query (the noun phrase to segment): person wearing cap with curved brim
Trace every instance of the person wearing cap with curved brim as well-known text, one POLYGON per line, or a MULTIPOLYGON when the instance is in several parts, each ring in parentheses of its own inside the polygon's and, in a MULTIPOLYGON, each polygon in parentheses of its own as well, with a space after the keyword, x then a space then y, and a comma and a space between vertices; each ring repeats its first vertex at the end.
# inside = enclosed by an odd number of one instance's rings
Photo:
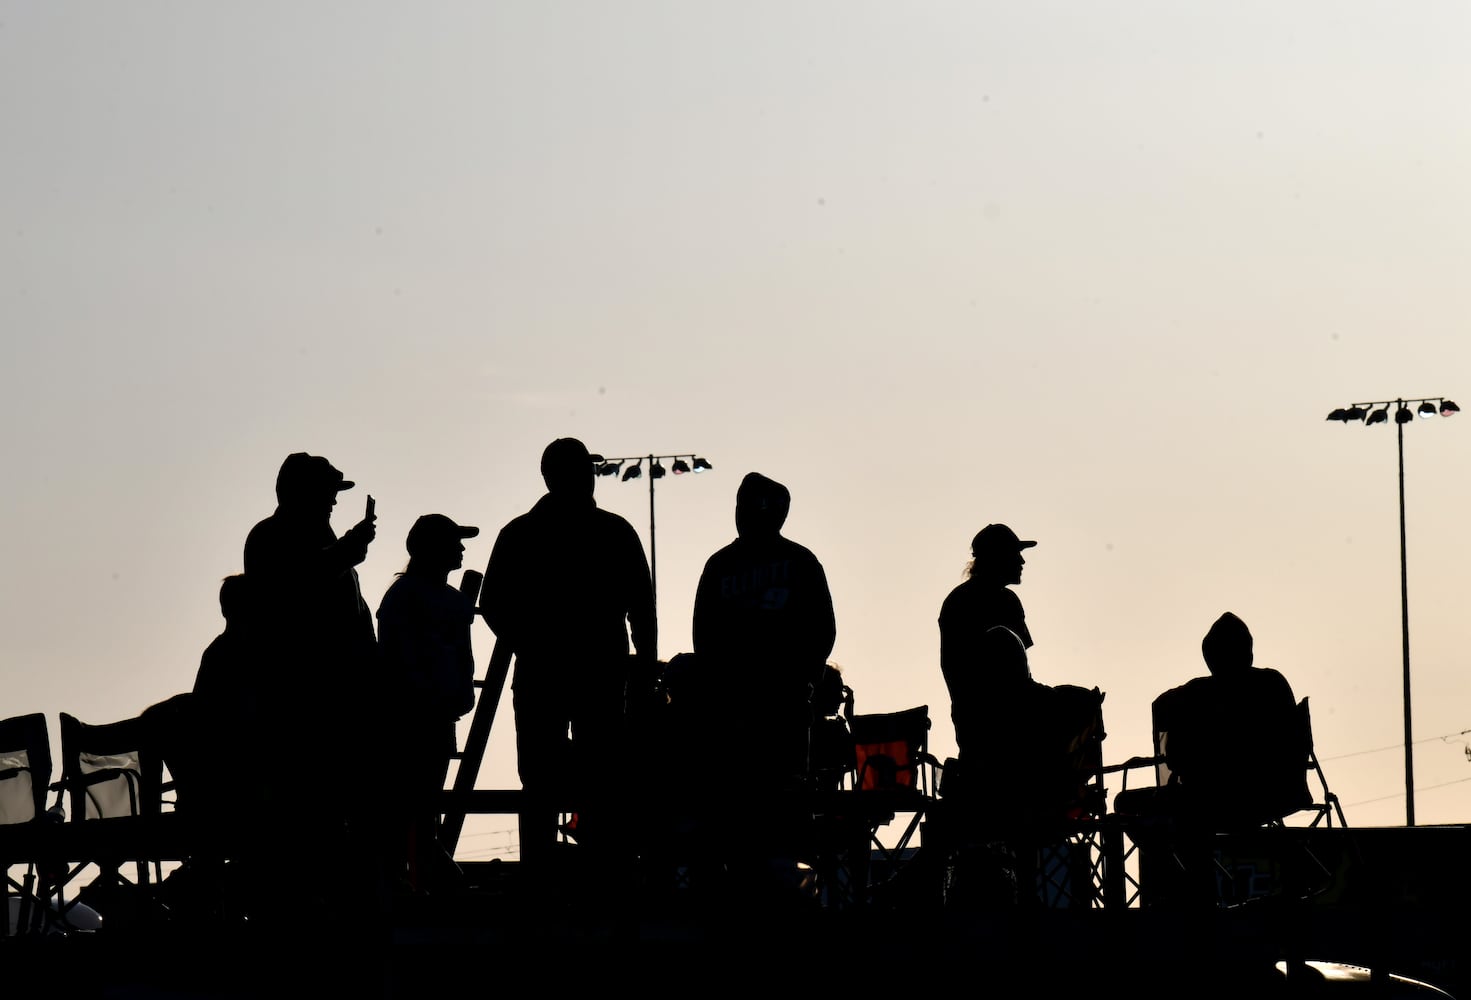
POLYGON ((457 887, 461 872, 439 840, 439 815, 436 798, 444 787, 456 748, 456 722, 475 707, 474 664, 471 635, 475 614, 474 600, 447 582, 449 574, 463 565, 464 541, 479 536, 479 528, 459 524, 444 514, 434 513, 419 516, 405 537, 409 563, 388 587, 377 609, 378 637, 386 688, 386 721, 393 731, 397 768, 391 790, 401 809, 395 814, 387 856, 394 867, 389 877, 415 892, 433 892, 457 887))
MULTIPOLYGON (((344 767, 344 759, 363 746, 372 729, 373 685, 366 684, 377 658, 373 613, 363 598, 357 572, 376 533, 374 515, 367 514, 339 538, 330 521, 339 493, 356 486, 325 458, 298 451, 285 457, 276 478, 276 510, 249 530, 244 546, 244 574, 252 595, 253 630, 261 652, 263 711, 273 724, 266 729, 283 748, 284 760, 271 766, 276 811, 291 818, 304 842, 290 846, 293 855, 341 854, 344 837, 356 848, 367 849, 366 788, 326 796, 319 787, 320 775, 353 772, 341 781, 358 780, 357 769, 344 767)), ((355 891, 373 892, 360 868, 333 862, 327 866, 352 881, 341 886, 355 891)), ((354 860, 367 863, 367 855, 354 855, 354 860)))
POLYGON ((1021 601, 1010 587, 1020 583, 1025 559, 1022 552, 1038 543, 1022 539, 1006 524, 987 524, 972 538, 972 560, 966 569, 966 579, 945 597, 938 620, 940 635, 940 664, 951 699, 951 711, 957 745, 963 757, 976 712, 996 685, 1006 679, 998 675, 1011 661, 1002 662, 988 653, 987 630, 1001 625, 1017 636, 1024 650, 1034 645, 1021 601))

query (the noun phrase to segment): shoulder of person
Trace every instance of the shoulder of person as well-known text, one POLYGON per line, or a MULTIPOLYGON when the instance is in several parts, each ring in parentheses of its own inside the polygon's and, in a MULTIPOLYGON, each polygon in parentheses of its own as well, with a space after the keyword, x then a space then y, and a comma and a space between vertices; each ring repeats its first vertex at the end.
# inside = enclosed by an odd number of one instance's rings
POLYGON ((793 556, 804 559, 817 564, 820 568, 820 561, 814 552, 808 547, 785 536, 780 536, 780 540, 793 556))

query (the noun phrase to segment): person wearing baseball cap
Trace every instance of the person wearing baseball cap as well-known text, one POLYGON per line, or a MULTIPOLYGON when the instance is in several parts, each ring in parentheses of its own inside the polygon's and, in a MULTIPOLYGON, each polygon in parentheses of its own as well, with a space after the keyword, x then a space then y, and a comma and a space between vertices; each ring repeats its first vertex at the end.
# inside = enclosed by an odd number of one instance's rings
POLYGON ((1024 650, 1034 645, 1021 601, 1011 587, 1020 583, 1025 562, 1022 552, 1038 543, 1021 539, 1009 525, 991 522, 974 535, 971 546, 972 559, 966 569, 966 579, 946 596, 939 615, 941 669, 950 692, 957 744, 963 756, 966 740, 974 735, 975 711, 993 696, 995 686, 1015 679, 1000 676, 1014 660, 1001 660, 987 651, 995 647, 983 638, 989 629, 1001 625, 1017 636, 1024 650))
MULTIPOLYGON (((252 595, 252 639, 268 654, 261 657, 261 688, 269 730, 284 748, 276 772, 284 774, 325 772, 337 767, 345 748, 362 745, 372 731, 373 690, 362 682, 375 668, 377 653, 372 610, 362 596, 357 566, 363 563, 377 531, 370 497, 365 515, 339 538, 330 521, 339 492, 356 486, 324 457, 294 451, 283 460, 275 480, 277 508, 248 532, 243 551, 244 576, 252 595)), ((347 837, 355 850, 369 839, 366 792, 324 797, 310 782, 290 780, 275 788, 282 814, 296 816, 299 838, 292 850, 327 855, 347 837)), ((354 864, 340 868, 341 890, 371 895, 373 875, 354 864)))
POLYGON ((474 597, 447 583, 449 574, 462 566, 466 540, 480 535, 477 527, 461 525, 442 513, 420 515, 408 532, 405 545, 410 557, 407 566, 388 587, 377 610, 378 638, 387 696, 386 706, 399 753, 393 789, 398 798, 398 809, 393 815, 389 857, 393 882, 414 892, 435 892, 459 886, 462 874, 440 841, 436 796, 444 787, 456 749, 456 722, 475 706, 474 663, 470 631, 475 617, 474 597))

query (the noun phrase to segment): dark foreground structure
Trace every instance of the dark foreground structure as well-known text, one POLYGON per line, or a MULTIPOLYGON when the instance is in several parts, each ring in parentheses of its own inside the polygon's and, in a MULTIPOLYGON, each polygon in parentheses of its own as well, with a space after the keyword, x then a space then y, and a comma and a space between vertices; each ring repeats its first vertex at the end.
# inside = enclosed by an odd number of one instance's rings
MULTIPOLYGON (((317 865, 279 876, 279 905, 265 921, 233 913, 187 864, 158 881, 156 861, 187 856, 187 843, 168 817, 0 829, 0 850, 9 860, 12 923, 0 949, 8 983, 105 997, 422 996, 543 981, 547 989, 631 989, 658 996, 745 989, 947 988, 952 983, 1024 996, 1060 996, 1086 990, 1137 997, 1358 995, 1394 997, 1471 996, 1466 905, 1471 828, 1272 827, 1218 839, 1212 865, 1213 899, 1186 901, 1158 890, 1178 872, 1171 857, 1148 854, 1151 835, 1109 816, 1083 819, 1028 861, 975 844, 960 850, 936 831, 944 812, 936 798, 912 845, 899 852, 843 848, 765 884, 707 875, 703 882, 683 865, 642 867, 614 882, 583 870, 579 845, 561 842, 558 878, 531 886, 517 861, 465 864, 465 886, 440 896, 395 894, 357 903, 316 894, 317 865), (64 897, 87 902, 64 919, 34 893, 32 859, 54 864, 62 855, 112 873, 64 897), (88 907, 102 916, 100 926, 76 928, 88 907)), ((516 793, 480 793, 482 802, 513 802, 516 793)), ((841 794, 827 804, 848 808, 841 794)))
MULTIPOLYGON (((837 751, 784 798, 746 785, 763 780, 758 766, 697 786, 663 782, 658 754, 627 785, 630 853, 608 852, 578 841, 579 816, 569 811, 547 863, 530 869, 517 860, 462 864, 459 882, 414 892, 360 852, 320 853, 317 840, 292 841, 290 815, 244 824, 216 798, 198 798, 200 772, 169 761, 170 719, 188 702, 173 698, 124 723, 89 726, 62 715, 60 778, 54 785, 44 716, 0 719, 0 856, 11 920, 0 922, 0 968, 12 988, 120 998, 351 997, 420 998, 467 989, 636 990, 643 995, 961 988, 1043 998, 1093 992, 1139 997, 1471 996, 1470 827, 1349 828, 1305 737, 1304 768, 1317 786, 1289 816, 1230 833, 1188 836, 1159 813, 1119 811, 1132 772, 1159 775, 1160 756, 1104 766, 1101 725, 1084 727, 1076 743, 1077 785, 1059 812, 1023 830, 988 824, 984 782, 927 753, 928 708, 858 716, 833 706, 837 751), (783 836, 748 833, 780 815, 783 836)), ((468 815, 520 816, 526 804, 523 791, 473 789, 474 768, 465 764, 439 802, 443 843, 452 852, 468 815)), ((488 713, 476 713, 470 761, 488 730, 488 713)))

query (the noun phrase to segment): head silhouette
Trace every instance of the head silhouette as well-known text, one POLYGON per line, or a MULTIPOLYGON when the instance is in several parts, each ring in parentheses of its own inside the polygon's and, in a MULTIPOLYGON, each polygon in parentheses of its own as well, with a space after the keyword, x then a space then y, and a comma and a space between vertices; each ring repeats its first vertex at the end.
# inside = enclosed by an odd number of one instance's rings
POLYGON ((590 453, 580 440, 573 438, 558 438, 549 444, 544 451, 541 460, 541 473, 549 493, 561 496, 575 497, 592 495, 595 483, 595 472, 590 453))
POLYGON ((353 488, 355 483, 347 480, 326 458, 299 452, 288 455, 279 469, 276 484, 277 503, 285 506, 308 508, 330 512, 338 492, 353 488))
POLYGON ((968 570, 968 575, 985 582, 1005 585, 1019 583, 1025 559, 1022 554, 1023 550, 1037 545, 1036 541, 1020 539, 1010 527, 1004 524, 994 523, 985 526, 974 536, 971 547, 973 559, 968 570))
POLYGON ((1026 648, 1021 638, 1006 626, 993 626, 985 631, 981 637, 982 655, 996 679, 1004 683, 1017 683, 1031 678, 1026 648))
POLYGON ((790 509, 790 494, 786 487, 758 473, 753 472, 745 476, 737 490, 735 518, 738 534, 742 539, 754 539, 774 537, 779 534, 790 509))
POLYGON ((463 540, 476 537, 479 533, 478 527, 460 525, 444 514, 433 513, 420 516, 409 530, 405 543, 412 565, 431 571, 448 571, 462 566, 464 549, 463 540))
POLYGON ((1202 653, 1211 674, 1215 676, 1234 674, 1249 669, 1253 663, 1253 641, 1250 631, 1242 620, 1232 613, 1226 612, 1218 618, 1202 640, 1202 653))
POLYGON ((228 625, 238 624, 246 620, 250 610, 250 585, 245 576, 237 573, 223 578, 219 592, 219 601, 222 615, 228 625))

